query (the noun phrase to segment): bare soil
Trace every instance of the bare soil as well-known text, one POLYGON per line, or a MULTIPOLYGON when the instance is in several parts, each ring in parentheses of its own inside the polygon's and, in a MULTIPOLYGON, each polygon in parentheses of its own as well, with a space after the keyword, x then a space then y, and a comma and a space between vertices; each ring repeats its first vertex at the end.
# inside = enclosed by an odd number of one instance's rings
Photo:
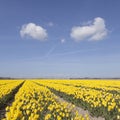
MULTIPOLYGON (((87 114, 89 116, 90 120, 106 120, 104 118, 100 117, 95 117, 91 116, 90 112, 87 110, 85 110, 77 106, 75 106, 72 111, 74 114, 76 110, 77 112, 78 110, 78 114, 83 116, 84 118, 87 114)), ((68 103, 67 101, 62 98, 58 96, 56 97, 58 97, 57 100, 57 101, 62 102, 67 102, 68 103)), ((73 105, 73 104, 69 102, 68 106, 68 108, 73 105)))

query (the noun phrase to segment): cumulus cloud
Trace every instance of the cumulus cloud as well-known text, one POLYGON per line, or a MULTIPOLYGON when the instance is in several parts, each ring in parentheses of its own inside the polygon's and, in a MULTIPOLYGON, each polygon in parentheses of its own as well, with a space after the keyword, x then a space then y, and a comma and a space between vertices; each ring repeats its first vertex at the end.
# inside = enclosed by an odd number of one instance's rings
POLYGON ((108 31, 105 25, 105 22, 103 18, 98 17, 96 18, 95 18, 91 24, 82 26, 76 26, 71 29, 71 35, 70 33, 71 38, 72 38, 76 41, 87 40, 85 39, 96 41, 104 39, 107 35, 108 33, 108 31))
POLYGON ((23 25, 20 31, 21 38, 22 37, 26 37, 38 40, 42 41, 46 40, 47 36, 48 36, 46 30, 45 28, 44 30, 44 28, 40 26, 35 24, 36 23, 30 23, 23 25))
POLYGON ((65 43, 66 40, 63 38, 61 39, 61 43, 65 43))
POLYGON ((54 25, 54 23, 53 22, 49 22, 48 25, 49 27, 53 27, 54 25))

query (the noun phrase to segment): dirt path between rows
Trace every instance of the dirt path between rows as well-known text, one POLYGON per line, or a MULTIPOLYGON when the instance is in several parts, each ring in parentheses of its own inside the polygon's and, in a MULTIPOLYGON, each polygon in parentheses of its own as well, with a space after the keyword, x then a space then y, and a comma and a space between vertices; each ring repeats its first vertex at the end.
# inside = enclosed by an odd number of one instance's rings
MULTIPOLYGON (((89 116, 90 120, 106 120, 104 118, 100 117, 95 117, 91 116, 89 111, 87 110, 85 110, 79 107, 75 106, 72 111, 74 114, 76 110, 77 112, 78 110, 78 114, 84 116, 84 118, 87 114, 89 116)), ((68 108, 73 105, 75 105, 71 103, 58 96, 56 97, 58 97, 57 100, 59 102, 65 102, 69 103, 68 106, 68 108)))
POLYGON ((16 89, 15 87, 15 91, 14 89, 12 94, 11 94, 6 102, 7 103, 4 103, 2 107, 0 109, 0 120, 1 120, 6 117, 5 116, 6 110, 4 109, 8 106, 11 106, 12 102, 13 103, 15 96, 15 95, 22 86, 24 83, 25 82, 21 83, 16 89))
POLYGON ((47 87, 56 97, 57 95, 57 99, 56 100, 61 103, 62 102, 70 103, 68 105, 68 110, 70 106, 74 105, 75 106, 72 111, 73 111, 74 114, 76 110, 77 112, 78 110, 78 114, 83 116, 84 118, 87 114, 89 116, 90 120, 105 120, 105 118, 101 117, 95 117, 91 116, 90 112, 87 110, 85 110, 80 107, 76 106, 73 104, 69 102, 55 93, 55 91, 54 93, 52 89, 51 91, 51 88, 47 86, 37 83, 35 83, 41 86, 47 87))

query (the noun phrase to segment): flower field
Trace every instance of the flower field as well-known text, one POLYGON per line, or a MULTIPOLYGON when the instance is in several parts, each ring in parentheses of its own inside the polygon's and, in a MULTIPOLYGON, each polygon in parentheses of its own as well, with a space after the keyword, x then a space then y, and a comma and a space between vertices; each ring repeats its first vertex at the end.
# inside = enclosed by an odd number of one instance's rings
POLYGON ((118 80, 58 80, 46 79, 40 80, 6 80, 1 80, 0 83, 0 101, 7 95, 12 96, 11 91, 13 91, 19 86, 19 90, 15 93, 13 102, 9 105, 5 107, 5 116, 2 120, 93 120, 91 119, 95 117, 95 118, 100 117, 105 119, 106 120, 120 120, 120 81, 118 80), (89 114, 84 115, 77 110, 76 107, 83 108, 81 109, 89 111, 89 114))
POLYGON ((0 83, 0 107, 2 107, 5 103, 6 102, 10 99, 12 95, 17 88, 18 86, 19 88, 19 86, 23 81, 22 79, 21 81, 15 80, 1 80, 0 83))

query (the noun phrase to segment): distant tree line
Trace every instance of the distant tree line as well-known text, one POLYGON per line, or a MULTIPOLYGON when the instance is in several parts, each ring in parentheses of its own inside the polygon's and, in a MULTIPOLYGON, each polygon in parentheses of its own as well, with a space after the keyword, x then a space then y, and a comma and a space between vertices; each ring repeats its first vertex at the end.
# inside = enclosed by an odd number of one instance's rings
POLYGON ((12 79, 14 78, 6 77, 0 77, 0 79, 12 79))

